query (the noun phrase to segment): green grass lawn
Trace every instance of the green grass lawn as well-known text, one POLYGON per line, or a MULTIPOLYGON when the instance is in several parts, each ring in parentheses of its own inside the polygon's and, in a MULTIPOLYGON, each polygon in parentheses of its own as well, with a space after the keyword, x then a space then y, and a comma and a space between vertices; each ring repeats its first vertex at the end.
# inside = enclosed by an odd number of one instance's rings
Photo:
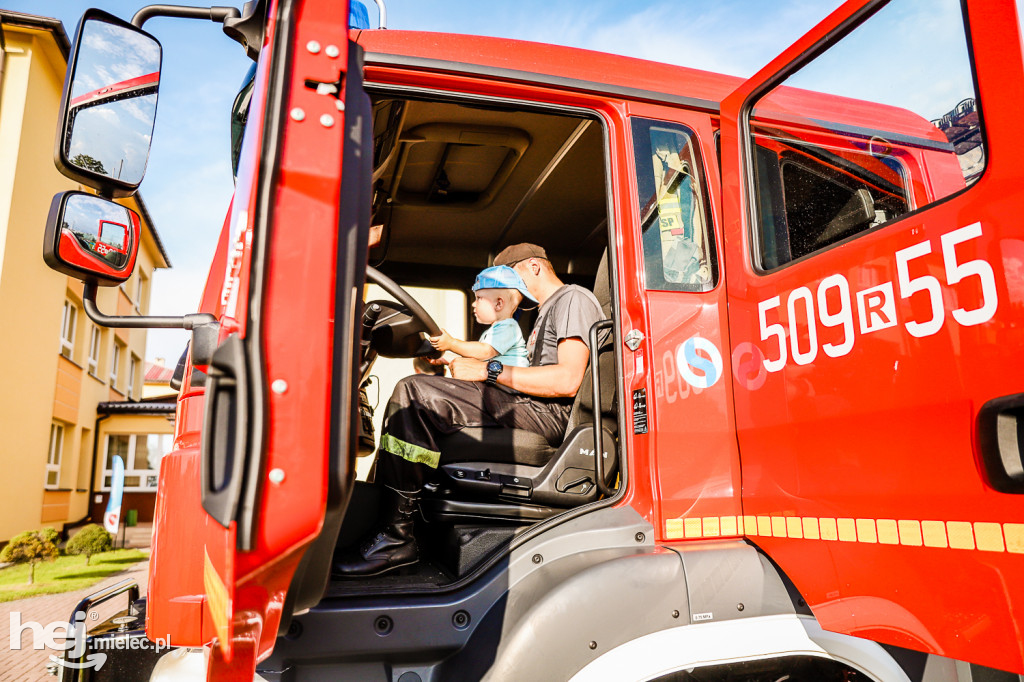
POLYGON ((93 556, 87 567, 85 556, 60 556, 53 562, 42 562, 35 565, 34 585, 28 585, 29 569, 28 563, 0 569, 0 603, 40 595, 61 593, 85 588, 111 575, 118 573, 134 563, 148 559, 150 552, 137 549, 120 549, 98 554, 93 556))

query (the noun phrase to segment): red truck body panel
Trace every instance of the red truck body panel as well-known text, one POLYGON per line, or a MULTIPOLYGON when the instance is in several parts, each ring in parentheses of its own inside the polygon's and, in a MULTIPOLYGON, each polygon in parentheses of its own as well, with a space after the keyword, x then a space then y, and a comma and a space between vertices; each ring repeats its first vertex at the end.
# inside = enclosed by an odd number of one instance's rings
MULTIPOLYGON (((902 287, 894 253, 927 242, 931 252, 909 261, 908 278, 934 277, 940 285, 945 321, 929 335, 914 326, 934 317, 924 292, 895 299, 896 323, 879 331, 859 330, 847 355, 796 362, 792 351, 782 370, 767 373, 758 384, 736 382, 737 433, 742 454, 744 530, 793 579, 824 628, 1008 670, 1024 671, 1020 630, 1024 593, 1018 589, 1024 570, 1024 531, 1019 496, 996 492, 981 473, 975 424, 979 408, 990 399, 1022 391, 1015 355, 1022 344, 1021 270, 1020 194, 1021 166, 1009 151, 1019 149, 1016 109, 1024 82, 1016 17, 1011 3, 967 2, 972 50, 984 114, 989 166, 975 185, 874 231, 766 274, 751 267, 750 214, 738 134, 742 114, 769 80, 841 27, 849 16, 876 9, 878 4, 857 0, 847 3, 723 102, 723 198, 731 341, 734 348, 746 343, 760 359, 779 360, 778 344, 764 340, 758 323, 759 304, 778 296, 780 305, 767 312, 767 323, 789 324, 802 357, 816 322, 791 304, 800 316, 793 322, 786 307, 796 291, 817 291, 825 278, 840 276, 854 294, 889 282, 902 287), (954 280, 950 263, 987 263, 997 287, 986 292, 982 273, 954 280), (998 298, 998 306, 988 320, 967 319, 949 311, 978 311, 998 298)), ((935 152, 907 148, 906 158, 918 207, 965 187, 959 169, 935 152)), ((818 346, 845 344, 842 330, 818 325, 818 346)), ((801 106, 786 106, 812 119, 801 106)))

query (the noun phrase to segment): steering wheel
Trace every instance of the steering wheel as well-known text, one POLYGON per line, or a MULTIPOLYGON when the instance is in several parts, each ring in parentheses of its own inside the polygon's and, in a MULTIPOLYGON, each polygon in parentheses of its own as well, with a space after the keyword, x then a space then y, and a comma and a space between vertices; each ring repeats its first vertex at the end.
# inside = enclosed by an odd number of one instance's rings
POLYGON ((431 336, 441 335, 441 329, 425 309, 401 286, 375 268, 368 266, 366 272, 368 280, 377 285, 401 304, 401 309, 390 305, 386 302, 374 302, 385 308, 374 327, 372 345, 377 346, 380 354, 386 357, 412 357, 420 355, 439 358, 440 354, 432 349, 427 342, 419 340, 419 333, 423 332, 431 336), (409 339, 414 334, 416 338, 415 344, 410 344, 409 339))

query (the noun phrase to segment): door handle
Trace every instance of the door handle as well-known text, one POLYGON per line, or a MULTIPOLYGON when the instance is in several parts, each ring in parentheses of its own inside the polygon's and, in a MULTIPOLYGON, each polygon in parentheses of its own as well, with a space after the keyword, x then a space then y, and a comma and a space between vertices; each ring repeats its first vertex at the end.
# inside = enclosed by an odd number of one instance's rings
POLYGON ((1024 392, 989 400, 980 410, 977 418, 978 440, 982 463, 987 481, 998 492, 1024 494, 1024 392))
POLYGON ((236 516, 243 484, 245 459, 248 443, 248 423, 249 419, 247 366, 243 341, 235 334, 231 334, 218 347, 210 360, 206 389, 206 400, 200 449, 201 498, 203 507, 211 517, 226 528, 236 516))

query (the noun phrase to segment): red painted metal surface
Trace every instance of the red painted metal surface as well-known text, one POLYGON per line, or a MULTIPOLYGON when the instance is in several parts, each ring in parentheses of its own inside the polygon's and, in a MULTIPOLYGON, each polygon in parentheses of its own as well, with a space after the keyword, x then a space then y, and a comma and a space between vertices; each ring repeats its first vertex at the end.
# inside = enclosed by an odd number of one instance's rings
POLYGON ((100 103, 116 97, 122 98, 134 93, 136 97, 145 94, 155 94, 159 83, 160 71, 118 82, 112 85, 105 86, 72 99, 70 103, 70 108, 78 108, 88 104, 100 103))
MULTIPOLYGON (((183 547, 194 548, 209 519, 200 502, 199 449, 204 407, 204 389, 192 387, 191 357, 184 379, 176 411, 174 450, 162 459, 158 486, 152 549, 148 580, 147 635, 152 641, 161 636, 183 646, 201 646, 213 640, 214 632, 205 603, 203 576, 203 555, 198 551, 182 551, 183 547)), ((229 208, 209 273, 199 311, 213 314, 218 311, 217 298, 222 288, 227 254, 230 208, 229 208)))
MULTIPOLYGON (((502 79, 511 82, 536 83, 536 74, 558 77, 557 86, 569 89, 586 89, 590 83, 705 100, 715 105, 741 83, 741 79, 700 70, 561 46, 488 37, 438 33, 388 30, 352 32, 366 52, 368 63, 376 61, 375 54, 398 55, 437 61, 423 63, 409 62, 404 77, 413 79, 447 71, 454 72, 466 68, 477 70, 484 68, 503 69, 502 79), (437 62, 452 62, 449 67, 437 62)), ((653 101, 663 101, 663 95, 653 101)))
MULTIPOLYGON (((782 370, 768 373, 758 388, 736 381, 736 413, 742 463, 744 519, 749 538, 765 550, 794 581, 825 628, 1008 670, 1024 671, 1024 650, 1019 625, 1024 614, 1024 547, 1020 546, 1022 509, 1018 496, 996 493, 980 473, 974 424, 978 410, 987 400, 1023 390, 1015 356, 1024 341, 1021 258, 1024 253, 1019 192, 1024 173, 1011 150, 1019 149, 1016 113, 1024 91, 1021 45, 1012 3, 967 2, 989 154, 987 171, 972 188, 853 240, 764 275, 753 270, 738 128, 743 105, 762 84, 869 3, 856 0, 847 3, 726 99, 722 106, 723 198, 731 343, 756 348, 762 359, 778 360, 778 348, 761 338, 758 304, 779 295, 782 309, 769 312, 766 324, 785 324, 786 298, 803 286, 814 292, 826 276, 842 275, 854 291, 900 280, 893 253, 916 244, 929 243, 931 252, 910 261, 909 278, 934 277, 941 285, 945 322, 936 333, 918 338, 908 332, 907 323, 926 322, 932 315, 927 294, 896 298, 897 325, 858 338, 849 354, 798 364, 791 357, 782 370), (981 261, 990 265, 996 285, 987 295, 977 274, 947 285, 948 261, 941 237, 978 223, 978 233, 954 246, 957 262, 981 261), (987 296, 999 298, 993 318, 977 325, 957 324, 951 311, 978 309, 987 296)), ((964 180, 941 154, 907 149, 912 189, 919 206, 964 180)), ((798 344, 807 341, 807 321, 795 325, 798 344)), ((818 343, 840 343, 833 328, 818 343)))
POLYGON ((128 214, 130 225, 108 221, 99 221, 97 236, 103 234, 104 225, 112 225, 122 230, 124 234, 121 246, 115 246, 98 239, 92 248, 95 253, 83 247, 71 229, 65 227, 60 230, 57 248, 58 257, 66 263, 85 272, 92 273, 118 281, 126 280, 134 270, 139 246, 141 242, 141 224, 138 213, 124 206, 128 214), (117 267, 101 256, 112 251, 128 256, 123 266, 117 267))
MULTIPOLYGON (((208 676, 216 680, 251 679, 256 662, 269 655, 276 637, 287 588, 304 549, 319 532, 325 509, 333 333, 335 263, 345 114, 336 105, 337 99, 306 86, 306 81, 339 82, 347 67, 347 3, 295 2, 290 35, 275 36, 276 26, 270 25, 266 42, 290 53, 290 71, 285 75, 276 168, 269 168, 267 158, 256 159, 262 140, 252 134, 242 150, 247 164, 239 174, 221 305, 221 317, 234 319, 243 338, 260 333, 260 344, 247 343, 248 349, 261 348, 266 382, 283 380, 292 388, 282 393, 266 393, 264 471, 281 470, 284 480, 262 485, 253 550, 242 552, 235 549, 235 530, 208 523, 204 540, 210 567, 226 589, 228 623, 219 625, 220 636, 210 658, 208 676), (266 260, 263 291, 250 292, 250 271, 255 241, 263 237, 272 256, 266 260), (258 178, 275 172, 269 215, 259 215, 258 178), (339 56, 329 57, 326 50, 314 54, 304 48, 311 41, 339 47, 339 56), (258 305, 259 327, 246 327, 252 305, 258 305), (302 109, 304 117, 288 116, 293 109, 302 109), (297 281, 302 283, 302 296, 295 295, 297 281)), ((264 47, 252 102, 266 102, 270 59, 284 65, 285 56, 264 47)), ((252 111, 249 120, 258 126, 265 118, 264 111, 252 111)), ((226 616, 211 609, 215 621, 226 616)), ((251 435, 262 427, 252 423, 251 435)))
MULTIPOLYGON (((647 387, 649 418, 649 434, 638 437, 648 450, 649 463, 636 473, 651 478, 658 514, 652 518, 660 540, 669 541, 687 537, 683 530, 686 518, 700 523, 701 532, 690 537, 738 536, 735 524, 723 524, 721 519, 739 516, 739 463, 732 416, 732 386, 728 379, 731 365, 727 350, 726 291, 719 258, 718 287, 706 293, 658 291, 644 291, 644 266, 623 267, 621 276, 633 278, 646 303, 645 347, 639 356, 647 366, 647 387), (707 388, 688 384, 678 366, 682 344, 697 335, 716 347, 723 358, 722 374, 707 388)), ((629 115, 683 124, 694 132, 704 167, 698 171, 707 183, 711 213, 706 219, 711 223, 718 254, 723 250, 721 231, 715 220, 719 188, 714 137, 717 121, 709 114, 643 103, 629 103, 629 115)), ((638 254, 643 252, 636 189, 631 183, 633 214, 623 229, 631 235, 626 239, 638 254)), ((629 179, 635 179, 637 171, 630 157, 629 179)))

